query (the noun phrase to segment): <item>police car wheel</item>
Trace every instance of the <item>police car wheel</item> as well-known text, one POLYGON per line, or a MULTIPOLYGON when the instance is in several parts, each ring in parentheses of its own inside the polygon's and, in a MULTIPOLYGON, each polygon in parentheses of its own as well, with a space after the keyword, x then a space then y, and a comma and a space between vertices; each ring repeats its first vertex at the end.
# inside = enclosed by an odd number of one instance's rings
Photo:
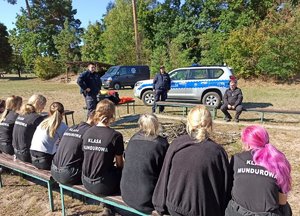
POLYGON ((154 102, 154 94, 152 90, 147 90, 149 91, 146 91, 143 93, 142 100, 144 104, 144 105, 148 106, 152 106, 154 102))
POLYGON ((221 99, 219 94, 215 92, 209 92, 205 94, 202 101, 203 104, 206 105, 217 107, 219 107, 221 103, 221 99))

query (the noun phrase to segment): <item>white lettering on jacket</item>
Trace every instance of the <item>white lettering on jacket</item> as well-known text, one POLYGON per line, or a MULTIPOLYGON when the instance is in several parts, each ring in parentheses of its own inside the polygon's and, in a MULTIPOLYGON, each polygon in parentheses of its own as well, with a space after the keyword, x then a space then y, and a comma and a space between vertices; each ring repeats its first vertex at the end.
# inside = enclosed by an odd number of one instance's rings
POLYGON ((245 174, 243 173, 251 174, 260 175, 273 178, 276 178, 275 174, 273 174, 273 173, 266 170, 255 168, 238 168, 237 173, 240 174, 245 174))
POLYGON ((27 127, 27 124, 23 122, 17 121, 15 121, 15 124, 18 125, 25 127, 27 127))
POLYGON ((83 146, 83 149, 86 150, 96 151, 103 152, 108 152, 108 149, 106 147, 92 146, 83 146))
POLYGON ((100 139, 95 139, 89 138, 88 141, 89 143, 93 143, 100 144, 102 143, 102 140, 100 139))

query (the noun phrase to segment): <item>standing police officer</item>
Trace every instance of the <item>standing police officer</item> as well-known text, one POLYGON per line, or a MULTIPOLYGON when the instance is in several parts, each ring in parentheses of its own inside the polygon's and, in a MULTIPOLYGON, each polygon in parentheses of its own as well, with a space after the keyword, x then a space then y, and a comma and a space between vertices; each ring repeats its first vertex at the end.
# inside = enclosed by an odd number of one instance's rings
POLYGON ((95 64, 93 63, 89 63, 88 66, 88 70, 80 74, 77 80, 77 82, 81 89, 80 88, 80 93, 85 97, 86 105, 88 112, 88 116, 94 110, 95 110, 97 103, 97 95, 101 89, 101 87, 102 83, 100 78, 100 74, 96 73, 95 70, 95 64))
MULTIPOLYGON (((152 108, 152 112, 155 113, 156 107, 157 106, 156 103, 158 101, 165 101, 167 98, 167 94, 171 87, 171 81, 168 73, 165 72, 165 67, 163 66, 160 67, 160 72, 156 74, 153 80, 153 89, 155 96, 155 100, 152 108)), ((159 111, 160 113, 164 111, 164 106, 159 106, 159 111)))

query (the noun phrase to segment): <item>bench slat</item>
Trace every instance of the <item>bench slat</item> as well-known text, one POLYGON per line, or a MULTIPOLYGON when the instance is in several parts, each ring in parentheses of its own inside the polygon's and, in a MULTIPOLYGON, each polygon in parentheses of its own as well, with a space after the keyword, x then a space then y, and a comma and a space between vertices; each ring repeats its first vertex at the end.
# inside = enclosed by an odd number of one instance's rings
POLYGON ((244 111, 254 112, 258 112, 271 113, 275 113, 290 114, 300 114, 300 111, 291 110, 287 110, 273 109, 266 109, 250 108, 252 109, 247 109, 244 111))
POLYGON ((81 195, 98 201, 105 203, 109 205, 117 207, 136 214, 138 215, 147 216, 147 214, 142 213, 128 206, 123 200, 121 196, 97 196, 91 193, 87 190, 85 189, 83 185, 79 185, 69 186, 61 184, 60 185, 61 198, 62 206, 62 215, 64 216, 65 214, 64 195, 62 194, 64 194, 63 190, 67 190, 81 195))

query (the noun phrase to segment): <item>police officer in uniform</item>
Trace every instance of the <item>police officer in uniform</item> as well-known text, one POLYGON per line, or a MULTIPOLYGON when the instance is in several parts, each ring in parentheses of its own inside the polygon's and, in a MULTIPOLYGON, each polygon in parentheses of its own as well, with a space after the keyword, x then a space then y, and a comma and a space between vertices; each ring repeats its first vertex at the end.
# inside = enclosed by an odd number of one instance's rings
POLYGON ((97 96, 101 88, 102 83, 100 78, 101 78, 100 74, 96 73, 95 63, 89 63, 88 68, 88 70, 80 74, 77 80, 77 82, 81 89, 80 88, 81 95, 82 93, 85 98, 86 105, 88 112, 88 116, 94 110, 95 110, 97 103, 97 96))
MULTIPOLYGON (((171 87, 171 81, 168 73, 166 73, 164 65, 160 67, 160 72, 156 74, 153 80, 153 89, 155 96, 155 100, 152 108, 152 112, 155 113, 156 109, 156 102, 159 101, 165 101, 167 98, 167 94, 171 87)), ((164 111, 164 106, 159 106, 159 111, 160 113, 164 111)))

